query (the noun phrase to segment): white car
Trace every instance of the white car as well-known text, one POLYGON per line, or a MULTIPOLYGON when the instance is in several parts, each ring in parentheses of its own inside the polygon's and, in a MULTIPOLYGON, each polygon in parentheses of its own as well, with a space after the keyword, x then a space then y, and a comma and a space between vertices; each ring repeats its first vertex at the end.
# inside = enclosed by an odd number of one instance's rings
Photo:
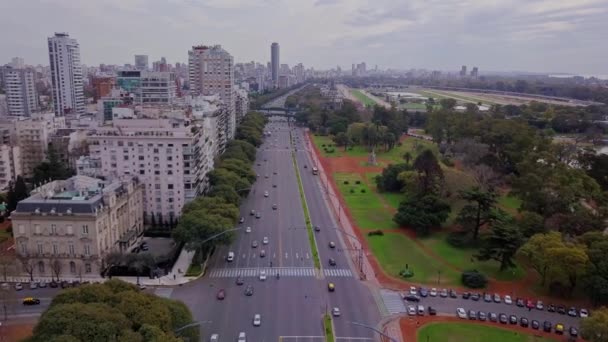
POLYGON ((424 315, 425 313, 425 307, 422 305, 418 305, 417 307, 417 311, 418 315, 424 315))
POLYGON ((269 243, 269 241, 268 237, 264 237, 263 240, 263 244, 265 245, 269 243))
POLYGON ((219 342, 219 335, 217 334, 212 334, 209 341, 212 342, 219 342))
POLYGON ((23 290, 23 286, 22 283, 18 282, 19 283, 16 283, 14 287, 16 288, 14 289, 18 291, 23 290))
POLYGON ((457 316, 462 319, 467 319, 467 314, 464 308, 457 308, 457 316))
POLYGON ((251 227, 248 226, 248 228, 247 226, 245 232, 247 233, 251 233, 251 227))
POLYGON ((253 325, 256 326, 260 326, 261 324, 261 315, 259 314, 255 314, 253 320, 253 325))
POLYGON ((264 196, 265 197, 269 197, 269 195, 268 191, 265 191, 264 196))
POLYGON ((246 342, 246 336, 245 332, 240 332, 238 338, 238 342, 246 342))
POLYGON ((38 283, 34 281, 35 282, 30 282, 29 287, 29 288, 33 290, 38 288, 38 283))
POLYGON ((435 288, 431 288, 430 292, 429 293, 430 296, 432 297, 436 297, 437 295, 437 289, 435 288))
POLYGON ((263 271, 260 271, 259 278, 261 281, 265 281, 267 277, 265 270, 261 270, 263 271))
POLYGON ((408 315, 412 316, 416 316, 417 314, 417 310, 415 306, 411 305, 409 305, 407 309, 408 311, 408 315))
POLYGON ((229 252, 227 258, 225 259, 229 262, 232 262, 234 259, 234 252, 229 252))
POLYGON ((588 317, 588 313, 587 309, 583 309, 585 308, 581 309, 580 308, 579 315, 581 318, 585 318, 588 317))
POLYGON ((340 310, 338 307, 334 307, 332 310, 332 315, 336 317, 340 316, 341 315, 340 310))
POLYGON ((409 292, 411 295, 415 295, 419 294, 417 292, 417 288, 415 286, 411 286, 409 292))
POLYGON ((512 304, 512 300, 510 296, 509 295, 505 295, 504 298, 504 303, 508 305, 511 305, 512 304))
POLYGON ((239 223, 243 223, 245 219, 243 218, 245 217, 241 217, 239 221, 239 223))

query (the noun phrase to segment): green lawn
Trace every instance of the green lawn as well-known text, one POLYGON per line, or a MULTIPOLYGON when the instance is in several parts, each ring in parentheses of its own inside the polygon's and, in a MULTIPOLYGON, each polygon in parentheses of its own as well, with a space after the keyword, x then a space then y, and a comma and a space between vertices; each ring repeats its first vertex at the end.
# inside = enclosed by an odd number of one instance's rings
POLYGON ((458 285, 460 276, 458 272, 446 267, 442 263, 425 253, 416 243, 406 236, 398 233, 386 233, 382 236, 367 236, 366 238, 373 253, 380 263, 385 272, 394 276, 399 277, 399 272, 404 269, 407 263, 410 270, 414 271, 414 276, 408 279, 414 282, 427 283, 434 286, 458 285), (439 278, 439 271, 441 271, 440 276, 441 283, 437 285, 439 278))
POLYGON ((511 214, 517 214, 518 210, 521 206, 522 202, 519 198, 510 195, 504 194, 505 195, 501 195, 498 199, 498 207, 510 213, 511 214))
POLYGON ((489 341, 504 342, 549 342, 554 340, 542 337, 531 335, 535 332, 530 330, 531 334, 526 334, 502 328, 470 323, 448 323, 431 323, 424 326, 417 331, 417 342, 435 341, 456 342, 485 342, 489 341))
POLYGON ((365 147, 361 146, 354 146, 346 150, 345 152, 343 147, 337 147, 330 136, 315 135, 312 136, 313 142, 319 150, 323 157, 342 157, 346 156, 353 157, 360 157, 367 156, 369 153, 365 147), (328 146, 333 145, 334 152, 330 153, 325 152, 324 147, 328 146))
POLYGON ((500 280, 516 280, 525 277, 525 270, 519 266, 514 269, 503 272, 499 272, 499 263, 495 261, 478 261, 473 257, 478 251, 474 248, 458 248, 451 245, 446 241, 447 233, 436 233, 427 238, 419 240, 428 247, 445 260, 456 267, 463 270, 475 269, 488 276, 500 280))
POLYGON ((406 104, 401 104, 400 103, 399 108, 403 109, 414 110, 426 110, 426 104, 422 103, 404 103, 406 104))
POLYGON ((376 101, 366 95, 359 90, 355 89, 351 89, 351 94, 354 96, 366 106, 372 106, 376 105, 376 101))
POLYGON ((359 227, 364 230, 387 229, 397 228, 397 226, 392 220, 393 215, 389 208, 386 208, 376 193, 366 185, 364 181, 358 174, 342 173, 334 173, 333 176, 337 183, 338 188, 344 199, 354 219, 359 227), (346 180, 349 184, 343 184, 346 180), (360 184, 356 184, 356 181, 360 181, 360 184))

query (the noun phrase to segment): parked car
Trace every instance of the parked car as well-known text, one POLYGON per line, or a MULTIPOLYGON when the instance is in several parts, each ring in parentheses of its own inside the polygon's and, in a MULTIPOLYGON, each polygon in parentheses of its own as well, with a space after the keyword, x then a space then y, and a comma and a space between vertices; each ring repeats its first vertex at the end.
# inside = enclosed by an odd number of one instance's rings
POLYGON ((425 288, 420 288, 419 291, 421 297, 427 297, 428 295, 428 290, 425 288))
POLYGON ((472 310, 469 310, 468 313, 468 319, 471 320, 475 320, 477 319, 477 315, 476 311, 472 310))
POLYGON ((570 316, 572 317, 576 317, 578 316, 578 312, 576 308, 572 307, 570 307, 567 313, 569 317, 570 316))
POLYGON ((498 320, 498 315, 496 313, 490 312, 488 315, 488 320, 492 322, 497 322, 498 320))
POLYGON ((511 296, 507 295, 504 298, 504 303, 508 305, 511 305, 512 303, 512 301, 511 296))
POLYGON ((481 311, 479 311, 478 314, 478 319, 481 321, 486 321, 487 317, 485 312, 481 311))
POLYGON ((38 283, 34 281, 33 281, 29 283, 29 286, 30 290, 33 290, 38 288, 38 283))
POLYGON ((445 298, 449 297, 448 296, 448 292, 447 289, 443 288, 445 289, 442 289, 440 293, 440 297, 445 298))
POLYGON ((506 314, 502 313, 500 314, 499 315, 499 322, 502 324, 507 324, 508 320, 508 318, 506 314))
POLYGON ((408 315, 413 316, 417 315, 417 311, 415 306, 411 305, 410 305, 407 307, 407 311, 408 315))
POLYGON ((433 316, 437 314, 437 313, 436 309, 433 308, 429 306, 428 308, 428 312, 430 316, 431 315, 433 316))
POLYGON ((557 313, 561 314, 563 314, 561 315, 566 314, 566 309, 565 307, 560 305, 560 306, 557 307, 557 313))
POLYGON ((514 315, 510 315, 509 318, 509 323, 515 325, 513 324, 517 324, 517 317, 514 315))
POLYGON ((409 294, 413 295, 417 295, 418 293, 417 288, 414 286, 410 286, 409 293, 409 294))
POLYGON ((543 326, 543 331, 546 332, 551 332, 552 330, 552 323, 549 321, 544 321, 543 326))
POLYGON ((549 304, 547 307, 547 311, 550 312, 555 312, 556 310, 555 306, 553 304, 549 304))
POLYGON ((579 310, 579 315, 581 318, 585 318, 588 317, 589 313, 588 313, 587 309, 582 308, 582 309, 579 310))
POLYGON ((60 285, 57 282, 53 281, 52 280, 49 284, 49 287, 54 288, 56 288, 60 285))
POLYGON ((535 306, 537 310, 544 310, 544 305, 542 301, 539 300, 537 301, 535 306))
POLYGON ((564 325, 560 323, 557 323, 555 326, 555 333, 561 335, 564 333, 564 325))
POLYGON ((418 305, 417 308, 417 313, 419 316, 423 316, 425 313, 425 307, 422 305, 418 305))
POLYGON ((40 283, 38 285, 39 288, 47 288, 48 284, 46 281, 40 281, 40 283))
POLYGON ((493 300, 492 295, 488 294, 489 293, 484 293, 484 301, 487 302, 492 302, 493 300))
POLYGON ((432 297, 436 297, 437 295, 437 289, 435 288, 431 288, 430 292, 429 293, 430 296, 432 297))
POLYGON ((466 299, 465 300, 470 298, 471 297, 471 293, 469 292, 464 292, 462 295, 462 299, 466 299))
POLYGON ((19 282, 14 285, 16 291, 20 291, 23 290, 23 286, 22 283, 19 282))
POLYGON ((480 294, 478 293, 472 293, 470 299, 474 301, 479 301, 480 297, 480 294))
POLYGON ((450 288, 449 293, 450 298, 457 298, 458 296, 457 297, 457 292, 455 290, 451 289, 450 288))
POLYGON ((534 307, 536 306, 532 300, 527 300, 526 302, 526 306, 529 310, 530 309, 536 308, 534 307))
POLYGON ((494 294, 493 299, 493 300, 495 303, 499 303, 501 302, 501 298, 499 294, 494 294))
POLYGON ((571 337, 578 337, 578 331, 575 327, 571 326, 569 329, 569 333, 571 337))
POLYGON ((524 307, 525 305, 525 303, 523 299, 519 298, 517 298, 516 301, 516 305, 519 307, 524 307))
POLYGON ((535 320, 532 320, 531 323, 531 327, 536 330, 538 330, 540 328, 540 324, 539 321, 535 320))
POLYGON ((527 318, 523 317, 521 317, 520 320, 520 325, 523 327, 527 327, 529 326, 529 322, 527 318))
POLYGON ((457 308, 457 316, 462 319, 466 319, 467 318, 467 314, 465 310, 463 309, 465 308, 457 308))

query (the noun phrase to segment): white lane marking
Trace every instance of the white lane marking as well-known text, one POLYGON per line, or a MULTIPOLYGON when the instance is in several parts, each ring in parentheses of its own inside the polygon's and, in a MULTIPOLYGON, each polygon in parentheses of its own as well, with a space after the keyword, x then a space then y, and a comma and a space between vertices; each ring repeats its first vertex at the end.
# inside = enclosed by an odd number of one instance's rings
POLYGON ((309 259, 310 258, 309 253, 306 253, 306 259, 309 259))
POLYGON ((374 340, 373 338, 361 337, 336 337, 336 340, 369 340, 373 341, 374 340))
POLYGON ((295 258, 298 259, 298 254, 296 251, 295 256, 295 258))

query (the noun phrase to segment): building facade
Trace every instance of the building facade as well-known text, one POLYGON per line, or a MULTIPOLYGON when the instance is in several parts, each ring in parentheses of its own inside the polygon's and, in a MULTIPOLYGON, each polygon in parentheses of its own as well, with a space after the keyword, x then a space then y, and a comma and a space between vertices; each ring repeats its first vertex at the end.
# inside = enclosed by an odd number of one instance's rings
POLYGON ((143 70, 148 70, 149 66, 149 64, 148 55, 135 55, 134 57, 134 61, 135 69, 145 71, 143 70))
POLYGON ((219 45, 213 46, 194 46, 189 52, 189 82, 192 96, 204 95, 206 96, 218 94, 226 106, 229 115, 225 129, 227 137, 230 139, 234 137, 236 130, 235 95, 234 82, 234 68, 233 57, 219 45))
POLYGON ((139 104, 169 104, 173 103, 176 97, 176 90, 177 86, 175 80, 175 74, 171 72, 143 71, 119 71, 117 75, 117 86, 132 94, 134 103, 139 104))
POLYGON ((116 78, 113 76, 93 76, 91 79, 91 83, 93 87, 94 93, 94 100, 97 101, 102 98, 108 96, 114 87, 116 83, 116 78))
POLYGON ((68 33, 56 33, 53 37, 48 37, 48 45, 54 107, 56 116, 63 116, 67 114, 85 114, 85 109, 83 83, 83 74, 80 60, 79 45, 77 41, 69 37, 68 33))
POLYGON ((280 48, 278 43, 275 42, 271 44, 271 78, 273 82, 273 87, 276 88, 278 87, 279 78, 280 56, 280 48))
POLYGON ((137 242, 137 237, 143 233, 143 184, 135 177, 123 177, 108 181, 82 176, 75 176, 67 180, 51 182, 35 189, 30 197, 19 202, 16 210, 11 213, 16 252, 23 268, 22 273, 41 279, 69 277, 74 278, 98 277, 103 269, 105 256, 112 252, 126 252, 128 248, 137 242))
POLYGON ((18 146, 13 146, 6 144, 2 144, 0 147, 0 190, 5 191, 9 189, 9 184, 17 178, 17 176, 21 175, 21 159, 20 150, 18 146))
POLYGON ((7 66, 2 71, 5 85, 6 99, 8 115, 15 116, 29 116, 33 113, 39 110, 38 101, 38 97, 36 89, 36 81, 35 77, 36 73, 32 68, 18 68, 7 66))

